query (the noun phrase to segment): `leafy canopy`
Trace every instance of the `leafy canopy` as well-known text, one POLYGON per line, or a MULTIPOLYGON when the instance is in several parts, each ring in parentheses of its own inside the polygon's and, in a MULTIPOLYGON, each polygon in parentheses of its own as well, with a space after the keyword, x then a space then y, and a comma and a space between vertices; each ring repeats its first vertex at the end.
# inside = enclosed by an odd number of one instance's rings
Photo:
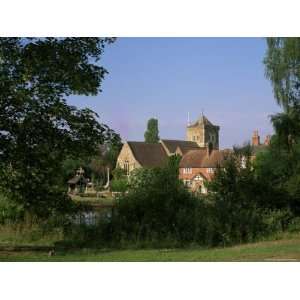
POLYGON ((272 83, 274 94, 279 105, 286 109, 292 103, 300 101, 300 38, 267 38, 267 52, 264 61, 267 79, 268 77, 272 83))
POLYGON ((51 212, 65 210, 69 205, 62 179, 62 163, 68 157, 84 157, 95 152, 98 145, 115 138, 117 135, 106 125, 99 123, 97 114, 87 108, 81 109, 68 105, 67 98, 71 95, 95 95, 101 91, 101 83, 107 73, 106 69, 99 65, 99 61, 106 45, 112 43, 115 39, 103 38, 0 38, 0 188, 11 200, 21 203, 25 209, 42 216, 48 216, 51 212))
POLYGON ((158 124, 158 120, 153 118, 151 118, 150 120, 149 118, 147 125, 147 129, 144 135, 145 139, 145 142, 150 143, 158 143, 159 141, 159 135, 158 124))

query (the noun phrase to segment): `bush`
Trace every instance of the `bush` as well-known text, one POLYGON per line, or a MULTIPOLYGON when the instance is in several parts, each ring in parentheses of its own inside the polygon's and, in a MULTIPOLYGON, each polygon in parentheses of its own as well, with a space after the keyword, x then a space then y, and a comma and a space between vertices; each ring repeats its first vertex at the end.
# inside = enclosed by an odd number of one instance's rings
POLYGON ((272 196, 272 192, 262 185, 262 182, 258 181, 249 156, 245 153, 238 151, 229 157, 225 162, 224 166, 217 171, 214 179, 209 185, 210 194, 209 195, 212 205, 210 215, 212 219, 211 234, 213 245, 229 245, 239 243, 251 242, 269 234, 278 228, 282 229, 288 216, 285 211, 278 215, 279 210, 273 208, 266 204, 269 197, 272 196), (241 160, 242 156, 245 163, 243 167, 241 165, 241 160), (268 196, 267 192, 271 193, 268 196))
POLYGON ((128 180, 126 179, 116 179, 112 180, 110 185, 111 191, 116 192, 122 192, 122 193, 126 192, 126 191, 128 187, 128 180))
POLYGON ((0 224, 3 224, 9 222, 16 222, 22 219, 24 215, 24 210, 22 206, 11 201, 6 197, 2 194, 0 194, 0 224))
POLYGON ((195 232, 195 220, 197 208, 199 200, 189 193, 179 180, 175 169, 167 165, 165 168, 159 168, 139 169, 132 173, 129 184, 128 193, 122 195, 117 199, 117 203, 111 225, 111 238, 121 243, 128 242, 141 245, 161 245, 170 244, 178 246, 193 240, 195 232))

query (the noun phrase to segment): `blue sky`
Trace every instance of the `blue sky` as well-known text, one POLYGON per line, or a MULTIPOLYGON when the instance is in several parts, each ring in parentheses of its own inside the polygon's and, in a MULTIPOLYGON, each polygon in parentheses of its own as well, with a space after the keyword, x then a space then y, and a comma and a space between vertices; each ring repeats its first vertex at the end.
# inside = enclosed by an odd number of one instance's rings
POLYGON ((114 44, 107 46, 100 62, 109 72, 104 81, 102 87, 103 92, 94 97, 71 97, 69 102, 80 107, 88 107, 99 113, 101 122, 105 123, 121 135, 123 140, 143 140, 147 121, 151 116, 159 119, 160 138, 185 139, 185 130, 188 112, 192 121, 197 119, 202 110, 211 122, 220 126, 220 144, 221 148, 231 147, 235 144, 241 144, 250 139, 253 131, 258 128, 262 140, 268 134, 272 132, 269 116, 281 110, 274 99, 271 85, 264 75, 264 67, 262 63, 266 48, 266 41, 261 38, 119 38, 114 44))

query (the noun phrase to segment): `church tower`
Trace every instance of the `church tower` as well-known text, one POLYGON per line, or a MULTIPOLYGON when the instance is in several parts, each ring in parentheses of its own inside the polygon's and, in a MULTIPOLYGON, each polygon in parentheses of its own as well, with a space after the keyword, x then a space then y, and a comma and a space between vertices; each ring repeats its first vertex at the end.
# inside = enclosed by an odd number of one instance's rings
POLYGON ((198 120, 192 124, 188 124, 187 129, 187 140, 190 141, 196 142, 200 147, 206 147, 210 145, 211 145, 213 149, 219 149, 219 131, 220 127, 212 124, 206 117, 202 114, 198 120))

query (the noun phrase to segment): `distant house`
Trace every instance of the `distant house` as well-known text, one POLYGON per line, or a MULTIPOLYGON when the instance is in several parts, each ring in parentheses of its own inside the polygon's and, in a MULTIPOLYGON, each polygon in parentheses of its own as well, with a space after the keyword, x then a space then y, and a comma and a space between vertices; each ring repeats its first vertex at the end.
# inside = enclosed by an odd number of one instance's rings
POLYGON ((161 143, 149 143, 141 142, 127 141, 123 146, 118 157, 117 162, 117 166, 125 170, 128 176, 132 170, 139 168, 144 167, 159 167, 165 164, 168 156, 161 143))
POLYGON ((231 153, 231 150, 216 150, 207 148, 203 149, 194 150, 190 151, 183 156, 180 162, 179 169, 179 177, 184 183, 187 187, 193 191, 198 191, 202 193, 207 193, 207 189, 205 185, 206 182, 211 181, 217 168, 222 166, 226 157, 231 153))

